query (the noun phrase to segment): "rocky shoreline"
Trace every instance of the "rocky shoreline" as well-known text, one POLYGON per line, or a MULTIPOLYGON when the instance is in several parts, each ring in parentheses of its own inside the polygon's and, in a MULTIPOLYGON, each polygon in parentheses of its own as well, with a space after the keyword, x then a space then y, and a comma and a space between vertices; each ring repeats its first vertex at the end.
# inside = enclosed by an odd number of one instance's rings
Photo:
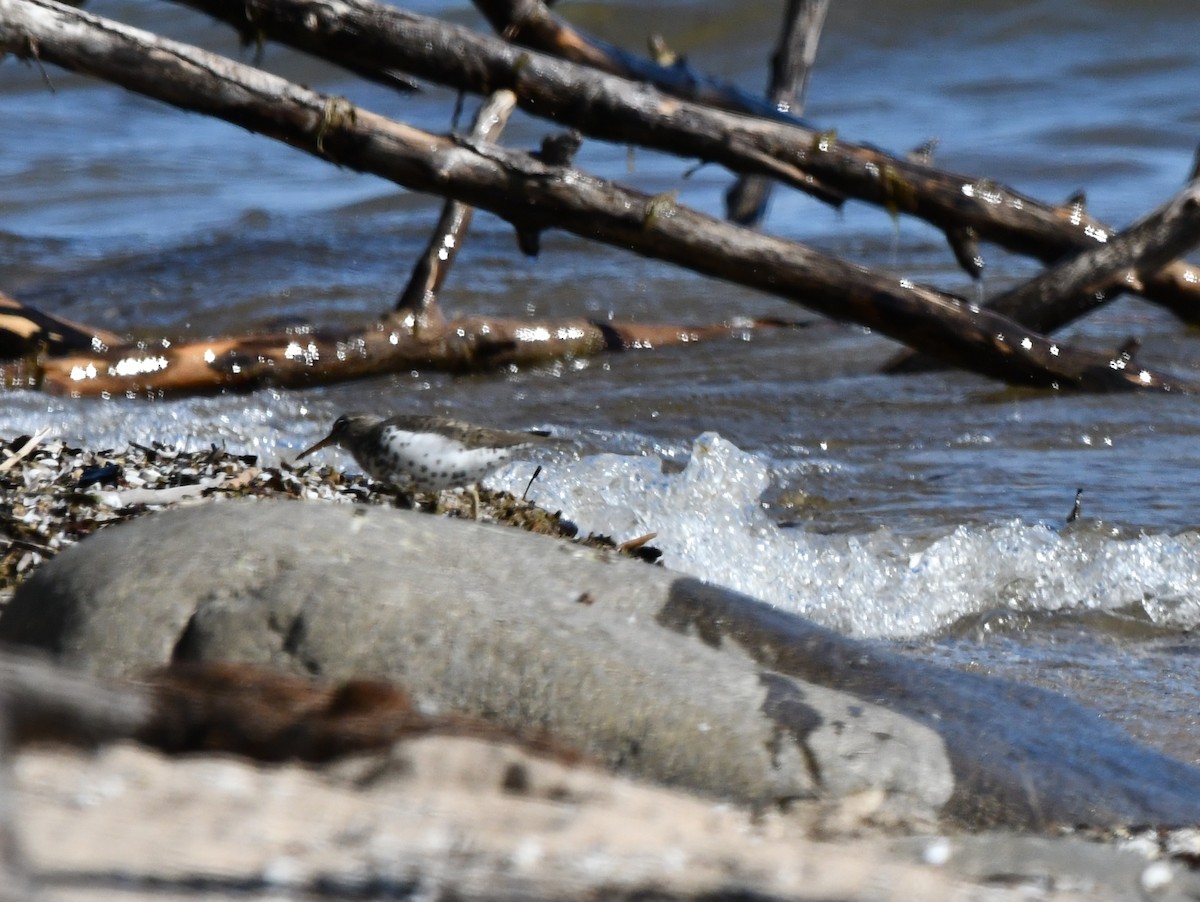
MULTIPOLYGON (((8 775, 16 835, 43 898, 618 898, 1199 898, 1200 771, 1140 746, 1084 709, 1048 692, 914 662, 868 643, 854 642, 745 597, 624 558, 603 541, 564 543, 572 528, 510 499, 492 498, 488 516, 554 534, 558 539, 401 509, 412 500, 371 493, 365 483, 327 469, 271 467, 214 448, 196 455, 136 446, 120 454, 66 448, 16 440, 2 456, 3 588, 13 596, 0 615, 0 641, 43 654, 84 681, 149 701, 150 720, 86 753, 23 742, 8 775)), ((11 681, 3 691, 11 724, 22 724, 21 693, 11 681)))
MULTIPOLYGON (((88 450, 27 435, 0 442, 0 606, 9 600, 18 585, 42 563, 101 528, 158 511, 201 502, 239 499, 292 500, 418 508, 431 498, 392 492, 357 474, 347 474, 325 465, 260 465, 257 455, 231 453, 214 445, 202 451, 185 451, 158 443, 147 446, 132 444, 123 450, 88 450)), ((604 537, 577 537, 574 525, 511 496, 480 489, 481 518, 530 531, 601 546, 613 544, 604 537)), ((471 507, 459 492, 440 494, 438 512, 465 518, 471 507)))

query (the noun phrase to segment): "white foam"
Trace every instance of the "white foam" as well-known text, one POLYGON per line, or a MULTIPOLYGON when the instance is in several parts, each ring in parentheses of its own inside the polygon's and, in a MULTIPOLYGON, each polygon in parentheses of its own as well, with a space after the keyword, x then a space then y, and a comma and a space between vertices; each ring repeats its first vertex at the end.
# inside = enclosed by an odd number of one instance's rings
MULTIPOLYGON (((684 471, 665 475, 659 458, 604 454, 546 467, 528 495, 546 509, 560 509, 586 532, 607 534, 620 541, 653 532, 665 566, 748 594, 850 634, 896 638, 930 635, 964 616, 1002 608, 1036 610, 1141 608, 1155 622, 1180 626, 1200 625, 1200 541, 1195 533, 1117 539, 1099 530, 1057 531, 1043 525, 1010 521, 982 527, 961 526, 939 537, 920 539, 880 529, 861 535, 828 535, 776 527, 758 500, 771 479, 767 462, 708 432, 696 440, 684 471)), ((520 494, 529 479, 531 464, 512 464, 487 482, 520 494)))
POLYGON ((311 415, 302 397, 269 389, 252 395, 200 397, 171 401, 104 401, 47 396, 32 392, 7 394, 0 418, 0 438, 8 439, 48 429, 47 441, 59 441, 91 449, 123 449, 131 442, 147 445, 156 442, 185 450, 199 450, 214 445, 239 453, 259 454, 264 463, 274 464, 283 459, 291 460, 300 449, 325 435, 337 411, 329 404, 311 415))
MULTIPOLYGON (((1060 531, 1015 520, 982 526, 948 526, 938 535, 921 538, 883 528, 859 535, 823 535, 800 528, 779 529, 758 503, 772 476, 768 462, 711 433, 698 437, 684 471, 664 475, 660 456, 609 454, 552 462, 533 485, 529 495, 546 509, 560 509, 583 529, 625 540, 654 532, 666 566, 746 593, 850 634, 897 638, 932 635, 962 617, 998 609, 1053 610, 1134 610, 1161 624, 1184 628, 1200 627, 1200 535, 1193 531, 1118 539, 1100 530, 1060 531)), ((102 403, 15 393, 9 398, 0 434, 10 437, 49 428, 49 438, 100 449, 156 440, 192 450, 214 444, 242 453, 257 453, 266 464, 294 457, 295 452, 323 435, 335 412, 333 403, 309 411, 302 397, 268 391, 254 396, 205 398, 168 403, 102 403)), ((533 465, 520 463, 508 466, 486 482, 519 494, 525 490, 533 465)), ((347 458, 331 451, 325 461, 349 466, 347 458)))

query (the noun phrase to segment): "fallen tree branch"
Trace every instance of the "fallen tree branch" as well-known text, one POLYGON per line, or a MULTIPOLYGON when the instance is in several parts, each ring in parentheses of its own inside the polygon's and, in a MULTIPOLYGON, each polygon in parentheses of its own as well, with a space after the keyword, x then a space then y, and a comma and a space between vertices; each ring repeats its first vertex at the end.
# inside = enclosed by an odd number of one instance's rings
MULTIPOLYGON (((60 346, 36 360, 25 359, 0 369, 4 385, 36 385, 52 393, 76 396, 189 394, 252 389, 263 386, 296 387, 406 371, 418 366, 465 373, 510 365, 541 365, 565 358, 580 358, 607 351, 650 348, 730 336, 789 324, 769 320, 697 327, 574 320, 548 323, 469 317, 447 323, 435 300, 462 243, 471 219, 472 207, 448 200, 425 253, 421 255, 392 315, 363 330, 332 335, 309 331, 173 343, 132 345, 103 332, 108 344, 95 340, 60 346)), ((500 132, 516 103, 511 92, 499 92, 479 109, 472 135, 482 140, 500 132)), ((23 322, 59 323, 54 318, 0 294, 0 301, 20 310, 23 322)), ((0 337, 5 326, 0 316, 0 337)))
MULTIPOLYGON (((679 56, 669 53, 649 59, 579 32, 554 13, 540 0, 473 0, 495 30, 506 41, 640 84, 649 84, 668 95, 720 110, 748 114, 806 126, 796 110, 779 102, 803 89, 804 67, 811 66, 827 0, 789 0, 781 46, 772 68, 772 83, 780 86, 761 99, 737 86, 698 72, 679 56), (815 31, 800 42, 798 32, 815 27, 815 31), (794 8, 796 1, 804 5, 804 13, 794 8), (814 17, 819 7, 819 23, 814 17)), ((846 200, 845 196, 819 184, 815 179, 806 180, 803 190, 831 206, 840 207, 846 200)), ((745 226, 754 222, 752 199, 736 200, 737 207, 727 201, 729 220, 745 226)), ((770 178, 761 175, 743 176, 757 180, 756 192, 764 206, 770 178)))
MULTIPOLYGON (((815 60, 820 35, 830 0, 788 0, 784 16, 784 25, 778 47, 772 59, 767 97, 777 110, 799 117, 803 111, 806 88, 815 60)), ((740 225, 757 226, 764 217, 773 182, 761 176, 740 176, 726 194, 727 218, 740 225)))
POLYGON ((505 40, 634 81, 651 84, 672 95, 718 108, 788 121, 801 122, 796 114, 782 110, 769 99, 760 97, 737 86, 697 71, 678 57, 667 65, 625 51, 621 48, 580 33, 549 10, 541 0, 473 0, 474 4, 505 40))
POLYGON ((0 359, 12 359, 44 352, 61 353, 83 350, 101 350, 126 343, 124 338, 106 330, 94 329, 79 323, 32 308, 0 291, 0 359))
POLYGON ((247 391, 266 386, 296 388, 424 368, 455 372, 477 372, 507 366, 543 365, 566 358, 582 358, 606 352, 657 347, 746 334, 751 331, 788 325, 767 320, 730 325, 685 326, 609 323, 569 320, 551 324, 481 317, 466 317, 415 329, 409 317, 393 316, 364 329, 336 334, 319 331, 229 337, 170 344, 163 348, 123 347, 100 353, 68 355, 0 366, 2 384, 32 383, 47 391, 76 397, 114 395, 159 397, 163 395, 247 391))
MULTIPOLYGON (((174 0, 225 20, 247 34, 263 34, 341 65, 398 69, 464 91, 486 95, 500 88, 513 89, 523 110, 563 123, 595 138, 639 145, 720 164, 735 172, 765 175, 817 196, 828 197, 830 192, 922 218, 947 232, 949 238, 972 231, 980 238, 1047 262, 1110 239, 1113 230, 1070 205, 1059 207, 1043 204, 996 182, 942 171, 797 124, 749 118, 666 96, 644 85, 509 45, 500 40, 368 0, 174 0)), ((1143 280, 1143 295, 1189 322, 1200 322, 1200 269, 1178 260, 1143 280)))
MULTIPOLYGON (((1110 302, 1126 290, 1139 291, 1143 272, 1152 272, 1200 244, 1200 184, 1199 180, 1192 182, 1181 192, 1106 243, 1084 251, 991 300, 985 307, 1048 334, 1110 302)), ((884 366, 887 372, 908 373, 940 368, 940 364, 927 356, 908 353, 884 366)))
POLYGON ((1053 332, 1115 298, 1125 291, 1143 292, 1145 279, 1200 244, 1200 182, 1193 181, 1182 192, 1104 243, 1087 249, 1027 282, 992 299, 988 307, 1003 315, 1019 319, 1038 331, 1053 332))
MULTIPOLYGON (((420 329, 441 326, 445 321, 437 306, 437 294, 449 272, 466 236, 473 214, 472 208, 451 199, 446 203, 426 249, 418 259, 407 284, 397 301, 395 311, 406 314, 411 328, 420 329)), ((501 91, 491 96, 477 112, 470 138, 479 141, 494 141, 502 131, 515 107, 516 97, 509 91, 501 91)))
POLYGON ((567 167, 547 165, 526 154, 490 145, 471 146, 460 138, 432 135, 224 58, 46 0, 0 0, 0 48, 26 58, 32 54, 63 67, 95 74, 143 94, 230 121, 348 167, 380 175, 412 189, 439 193, 497 214, 520 228, 558 228, 783 297, 831 317, 860 323, 966 369, 1017 384, 1105 391, 1152 388, 1167 390, 1185 388, 1184 382, 1143 367, 1134 371, 1112 355, 1069 347, 943 292, 865 270, 796 243, 751 232, 679 206, 667 196, 651 197, 567 167))

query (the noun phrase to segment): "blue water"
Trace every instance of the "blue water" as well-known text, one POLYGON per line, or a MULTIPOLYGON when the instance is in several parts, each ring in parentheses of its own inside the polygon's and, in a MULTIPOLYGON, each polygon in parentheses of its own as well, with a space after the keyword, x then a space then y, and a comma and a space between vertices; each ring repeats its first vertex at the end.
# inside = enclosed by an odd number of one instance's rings
MULTIPOLYGON (((1016 391, 960 372, 891 379, 875 372, 897 347, 860 329, 823 323, 798 306, 553 232, 536 261, 521 257, 506 223, 481 213, 441 299, 449 311, 551 319, 579 314, 649 321, 713 322, 733 316, 781 316, 815 325, 753 338, 468 378, 421 372, 308 390, 173 401, 88 401, 9 393, 0 405, 0 436, 47 428, 64 439, 105 447, 149 439, 194 446, 217 442, 277 461, 315 439, 341 409, 427 410, 505 426, 547 425, 568 439, 559 488, 583 472, 595 484, 599 453, 624 455, 623 466, 682 469, 700 436, 713 433, 761 466, 714 475, 725 498, 755 488, 737 543, 705 547, 702 535, 675 565, 739 587, 781 585, 780 603, 858 634, 888 637, 917 653, 1048 684, 1081 697, 1182 757, 1197 759, 1187 712, 1197 708, 1190 630, 1196 626, 1200 476, 1193 462, 1200 401, 1180 396, 1091 397, 1016 391), (1078 486, 1093 530, 1082 538, 1059 533, 1078 486), (1155 692, 1156 680, 1128 681, 1133 661, 1151 673, 1172 672, 1170 706, 1155 692)), ((0 73, 0 290, 55 312, 139 337, 220 335, 281 321, 351 322, 388 310, 437 214, 438 202, 320 162, 266 139, 67 73, 6 60, 0 73)), ((1057 203, 1082 188, 1093 213, 1114 225, 1128 224, 1179 189, 1190 171, 1200 126, 1194 6, 1180 2, 887 3, 880 0, 838 0, 829 14, 804 115, 822 128, 899 153, 938 137, 937 164, 1057 203)), ((982 287, 962 275, 936 229, 853 202, 838 212, 795 192, 778 191, 764 230, 890 272, 978 298, 1037 271, 1034 263, 989 247, 982 287)), ((639 51, 652 31, 699 68, 757 90, 763 85, 781 4, 707 1, 649 4, 563 2, 560 13, 608 40, 639 51)), ((1137 335, 1143 361, 1197 379, 1200 336, 1151 303, 1127 297, 1065 331, 1069 339, 1107 350, 1137 335)), ((585 169, 650 192, 679 191, 679 202, 719 216, 729 174, 660 154, 587 140, 576 161, 585 169)), ((454 96, 440 88, 402 97, 276 46, 265 48, 265 68, 432 131, 449 129, 454 96)), ((229 30, 185 8, 150 0, 96 0, 87 9, 252 62, 229 30)), ((631 512, 633 528, 685 529, 688 511, 668 506, 631 512)), ((532 148, 552 126, 518 115, 502 140, 532 148)), ((423 3, 415 8, 485 29, 469 5, 423 3)), ((586 499, 572 515, 603 520, 603 506, 586 499)))

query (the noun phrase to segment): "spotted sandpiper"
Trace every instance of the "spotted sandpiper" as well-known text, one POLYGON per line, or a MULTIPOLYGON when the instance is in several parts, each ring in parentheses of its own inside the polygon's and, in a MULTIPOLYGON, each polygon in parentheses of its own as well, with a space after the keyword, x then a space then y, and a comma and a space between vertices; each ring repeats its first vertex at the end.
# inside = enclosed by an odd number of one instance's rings
POLYGON ((548 433, 536 431, 516 432, 494 429, 438 416, 400 415, 385 418, 366 414, 353 413, 340 416, 327 436, 301 452, 297 460, 333 444, 349 452, 368 475, 375 480, 415 491, 433 492, 456 487, 473 487, 484 477, 508 461, 518 452, 544 440, 548 433))

